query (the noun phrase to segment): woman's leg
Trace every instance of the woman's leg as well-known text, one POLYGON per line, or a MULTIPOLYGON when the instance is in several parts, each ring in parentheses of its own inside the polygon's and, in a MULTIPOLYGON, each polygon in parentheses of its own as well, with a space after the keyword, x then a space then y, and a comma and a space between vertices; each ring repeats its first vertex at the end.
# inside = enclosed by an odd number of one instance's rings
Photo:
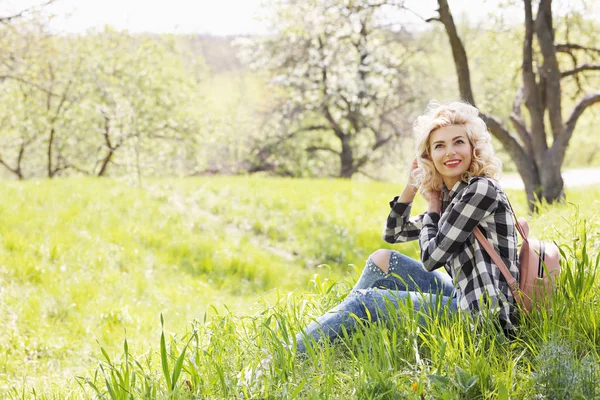
MULTIPOLYGON (((342 303, 314 321, 301 333, 296 336, 297 344, 296 351, 300 354, 306 352, 307 341, 320 342, 324 339, 334 339, 340 336, 344 330, 350 333, 355 329, 357 323, 356 317, 363 320, 369 319, 374 322, 380 319, 384 320, 389 317, 388 307, 398 308, 399 301, 406 301, 409 296, 412 300, 415 311, 429 308, 436 311, 437 296, 434 294, 385 290, 371 289, 354 292, 347 297, 342 303)), ((443 307, 448 307, 450 311, 457 311, 457 299, 442 295, 441 302, 443 307)))
POLYGON ((362 273, 353 290, 366 289, 373 287, 375 283, 385 278, 392 280, 398 290, 410 292, 436 293, 441 292, 445 296, 452 296, 453 287, 452 280, 447 274, 440 271, 434 271, 430 272, 426 271, 421 263, 396 251, 383 249, 379 249, 370 256, 362 273))

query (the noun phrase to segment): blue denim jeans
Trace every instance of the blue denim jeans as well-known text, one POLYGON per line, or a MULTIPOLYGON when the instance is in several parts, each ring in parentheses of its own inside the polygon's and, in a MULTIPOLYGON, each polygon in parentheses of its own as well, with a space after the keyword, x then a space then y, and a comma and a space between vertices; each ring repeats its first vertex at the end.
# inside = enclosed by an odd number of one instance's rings
POLYGON ((387 275, 369 259, 361 276, 348 297, 340 304, 312 322, 308 326, 304 331, 296 336, 297 344, 297 353, 305 353, 307 342, 313 341, 319 342, 325 339, 331 340, 340 336, 344 330, 349 333, 353 331, 358 323, 356 317, 374 322, 378 320, 385 320, 389 318, 387 308, 392 305, 397 308, 399 303, 410 298, 416 312, 422 309, 441 310, 447 308, 452 312, 457 311, 457 302, 453 294, 453 287, 451 278, 447 274, 437 271, 429 272, 424 269, 421 263, 393 250, 390 255, 389 270, 387 275), (443 308, 434 307, 440 300, 443 308), (382 284, 389 289, 383 289, 377 288, 382 284))

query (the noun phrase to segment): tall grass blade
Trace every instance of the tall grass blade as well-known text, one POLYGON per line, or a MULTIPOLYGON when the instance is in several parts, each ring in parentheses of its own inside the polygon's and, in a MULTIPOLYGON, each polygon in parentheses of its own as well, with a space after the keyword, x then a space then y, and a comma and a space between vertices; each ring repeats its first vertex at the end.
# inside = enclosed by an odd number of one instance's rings
POLYGON ((160 346, 161 362, 162 368, 166 383, 167 388, 172 389, 172 384, 170 371, 168 363, 166 344, 164 332, 164 322, 162 312, 160 317, 161 323, 161 333, 160 346))
POLYGON ((171 383, 172 384, 171 389, 173 391, 180 376, 185 358, 186 351, 189 345, 196 335, 195 331, 186 344, 183 348, 173 367, 171 383))

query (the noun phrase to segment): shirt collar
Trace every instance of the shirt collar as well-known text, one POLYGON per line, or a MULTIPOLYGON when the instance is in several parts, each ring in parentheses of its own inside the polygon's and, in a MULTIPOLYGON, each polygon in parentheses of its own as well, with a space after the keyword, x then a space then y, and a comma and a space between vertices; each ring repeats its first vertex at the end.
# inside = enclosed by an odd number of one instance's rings
POLYGON ((462 180, 458 180, 450 190, 447 189, 445 183, 442 184, 442 186, 443 196, 449 200, 449 201, 453 200, 455 196, 463 190, 468 184, 462 180))

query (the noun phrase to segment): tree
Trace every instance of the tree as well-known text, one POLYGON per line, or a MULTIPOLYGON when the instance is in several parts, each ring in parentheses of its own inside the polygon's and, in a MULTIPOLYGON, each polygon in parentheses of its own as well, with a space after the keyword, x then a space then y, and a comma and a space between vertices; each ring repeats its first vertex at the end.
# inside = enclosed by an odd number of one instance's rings
POLYGON ((20 101, 14 104, 10 112, 2 113, 2 120, 1 125, 11 133, 7 136, 10 138, 6 143, 2 140, 4 151, 0 152, 0 164, 13 174, 20 180, 25 179, 24 165, 23 167, 25 154, 37 139, 37 130, 28 111, 27 104, 31 103, 30 99, 32 94, 32 90, 31 86, 20 84, 22 85, 15 85, 10 88, 4 87, 5 90, 0 98, 9 98, 20 97, 20 101), (10 92, 15 90, 15 94, 10 92))
POLYGON ((198 108, 201 104, 194 68, 202 68, 200 60, 181 50, 172 48, 176 45, 166 38, 134 36, 107 28, 103 32, 91 33, 80 39, 89 52, 87 56, 88 84, 92 88, 85 105, 89 115, 90 130, 97 134, 86 150, 95 162, 91 169, 94 175, 105 176, 110 165, 119 166, 123 169, 135 170, 135 174, 141 174, 141 168, 151 169, 153 174, 175 170, 177 164, 189 162, 188 157, 195 147, 196 137, 201 130, 198 123, 198 108), (118 162, 118 153, 125 153, 118 162))
POLYGON ((408 75, 405 63, 414 52, 402 44, 405 32, 393 32, 381 26, 378 15, 386 9, 384 5, 368 1, 341 2, 336 0, 291 0, 275 4, 275 22, 277 34, 245 42, 245 58, 254 69, 266 71, 271 75, 271 83, 277 88, 278 101, 271 113, 270 129, 276 131, 257 151, 256 164, 249 170, 254 171, 272 168, 272 156, 286 146, 289 151, 299 150, 315 154, 333 154, 339 161, 338 177, 349 178, 361 171, 373 159, 374 153, 409 130, 402 123, 415 95, 407 83, 408 75))
POLYGON ((21 66, 28 62, 27 57, 31 53, 23 49, 35 46, 19 26, 13 26, 28 15, 52 3, 56 0, 48 0, 8 15, 0 16, 0 27, 3 28, 0 37, 1 46, 5 51, 1 51, 1 60, 4 67, 0 74, 0 82, 13 82, 12 86, 5 84, 3 88, 3 98, 6 104, 11 104, 11 109, 2 116, 4 130, 10 131, 13 137, 17 136, 19 140, 9 141, 8 152, 12 154, 14 161, 9 161, 4 154, 0 154, 0 164, 19 179, 24 179, 23 163, 26 153, 38 138, 39 128, 36 123, 35 119, 31 118, 30 107, 33 99, 40 90, 49 98, 53 97, 52 91, 40 85, 20 73, 21 66), (21 100, 16 104, 7 100, 6 95, 9 99, 12 94, 21 100), (13 48, 16 40, 16 48, 13 48))
MULTIPOLYGON (((47 134, 54 135, 56 118, 51 116, 54 105, 59 103, 64 105, 65 97, 60 101, 56 101, 59 96, 53 90, 56 82, 51 59, 55 54, 52 47, 51 38, 47 35, 43 19, 36 18, 26 21, 20 15, 18 19, 11 19, 10 25, 0 25, 0 57, 2 64, 0 74, 5 78, 2 85, 2 103, 11 105, 2 110, 1 114, 5 122, 2 126, 2 165, 22 180, 26 175, 24 165, 31 152, 41 149, 43 137, 47 134)), ((51 154, 53 145, 46 152, 51 154)))
MULTIPOLYGON (((575 52, 584 51, 600 53, 600 49, 584 46, 574 43, 556 43, 556 35, 554 26, 551 0, 539 0, 536 17, 533 16, 532 0, 524 0, 525 28, 522 57, 522 86, 516 94, 510 119, 516 134, 510 131, 499 117, 481 112, 481 116, 486 122, 491 132, 502 144, 514 161, 524 182, 527 198, 532 208, 536 200, 544 200, 551 203, 564 198, 564 184, 561 174, 561 169, 569 143, 573 135, 578 120, 587 108, 600 101, 600 93, 589 93, 581 96, 565 120, 562 113, 563 103, 563 94, 561 82, 568 77, 576 77, 585 72, 600 70, 600 64, 590 63, 575 65, 567 69, 561 69, 558 53, 565 52, 572 54, 571 59, 576 61, 575 52), (534 39, 536 39, 539 50, 534 47, 534 39), (527 111, 527 115, 523 116, 523 106, 527 111), (536 61, 540 64, 534 69, 536 61)), ((460 96, 471 104, 476 105, 472 87, 467 53, 458 33, 447 0, 438 0, 438 11, 439 17, 430 19, 438 21, 444 25, 451 47, 457 74, 460 96)))
POLYGON ((38 18, 18 19, 8 27, 0 25, 0 75, 11 77, 3 82, 0 102, 11 105, 0 110, 0 165, 19 179, 44 175, 50 178, 72 172, 105 176, 113 165, 117 174, 133 173, 141 177, 143 167, 152 174, 180 172, 185 169, 194 170, 196 138, 200 131, 198 108, 202 106, 195 69, 199 60, 178 48, 171 38, 136 36, 109 29, 84 35, 55 36, 47 31, 46 19, 38 18))

